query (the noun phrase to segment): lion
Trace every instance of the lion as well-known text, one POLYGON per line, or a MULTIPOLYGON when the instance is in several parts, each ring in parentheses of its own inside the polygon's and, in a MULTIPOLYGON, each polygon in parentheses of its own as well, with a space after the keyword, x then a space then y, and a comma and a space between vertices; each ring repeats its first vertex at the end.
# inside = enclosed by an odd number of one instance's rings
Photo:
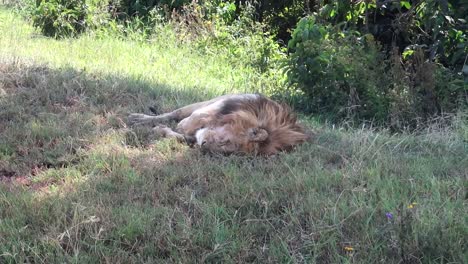
POLYGON ((171 112, 155 116, 135 113, 129 115, 128 120, 130 125, 149 125, 153 127, 154 131, 162 137, 175 138, 181 141, 200 147, 202 151, 211 153, 234 154, 273 155, 283 151, 289 151, 297 145, 308 141, 311 137, 312 133, 298 123, 296 117, 287 105, 278 103, 260 94, 237 94, 220 96, 207 101, 195 103, 175 110, 171 112), (171 121, 179 122, 175 131, 162 124, 171 121))

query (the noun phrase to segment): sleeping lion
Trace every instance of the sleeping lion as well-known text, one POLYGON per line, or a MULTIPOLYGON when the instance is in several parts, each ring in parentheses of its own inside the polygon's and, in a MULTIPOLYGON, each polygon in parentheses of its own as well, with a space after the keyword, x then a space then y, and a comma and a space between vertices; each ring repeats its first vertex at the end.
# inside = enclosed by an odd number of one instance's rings
POLYGON ((204 151, 214 153, 233 154, 273 155, 279 152, 291 150, 295 146, 304 142, 310 138, 310 134, 304 127, 297 123, 297 119, 288 106, 280 104, 259 94, 223 95, 211 100, 189 105, 165 114, 154 116, 136 113, 130 114, 128 120, 130 125, 147 125, 152 126, 155 132, 161 136, 175 138, 180 141, 199 146, 204 151), (175 121, 179 122, 175 131, 161 124, 170 121, 175 121))

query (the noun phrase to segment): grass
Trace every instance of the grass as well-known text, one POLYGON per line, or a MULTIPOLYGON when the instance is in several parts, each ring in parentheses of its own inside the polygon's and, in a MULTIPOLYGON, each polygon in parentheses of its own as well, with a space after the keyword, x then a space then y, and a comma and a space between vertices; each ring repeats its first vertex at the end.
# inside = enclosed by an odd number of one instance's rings
POLYGON ((147 129, 128 129, 124 122, 126 113, 145 110, 152 104, 164 112, 184 104, 227 92, 252 91, 267 84, 242 68, 232 68, 228 63, 213 56, 200 56, 183 46, 160 41, 149 44, 88 36, 77 39, 59 41, 40 37, 22 21, 6 10, 0 10, 0 200, 0 263, 192 263, 197 262, 346 263, 467 263, 467 221, 466 202, 467 156, 467 124, 462 118, 451 127, 433 127, 417 134, 393 134, 369 129, 340 129, 303 120, 318 131, 316 139, 291 153, 269 158, 207 156, 174 141, 154 139, 147 129))

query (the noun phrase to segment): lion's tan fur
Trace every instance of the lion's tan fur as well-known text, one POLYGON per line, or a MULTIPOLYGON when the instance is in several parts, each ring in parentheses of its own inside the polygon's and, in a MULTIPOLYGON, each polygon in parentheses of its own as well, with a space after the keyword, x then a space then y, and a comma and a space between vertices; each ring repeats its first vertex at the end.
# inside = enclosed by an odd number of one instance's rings
POLYGON ((297 123, 296 117, 288 106, 280 104, 261 95, 227 95, 181 108, 169 113, 158 116, 148 116, 140 114, 132 114, 129 119, 135 123, 148 123, 155 125, 160 122, 170 120, 176 120, 180 121, 177 128, 177 132, 164 134, 179 138, 183 136, 187 138, 194 137, 196 133, 203 134, 197 140, 199 145, 204 149, 213 152, 270 155, 283 151, 291 150, 294 146, 306 141, 310 136, 302 126, 297 123))
POLYGON ((237 109, 227 114, 221 115, 216 121, 220 126, 224 123, 230 123, 235 134, 241 134, 251 128, 258 128, 265 129, 268 133, 268 138, 262 142, 248 143, 241 147, 247 152, 268 155, 274 154, 280 151, 289 150, 294 146, 307 140, 309 136, 303 127, 297 123, 297 119, 288 106, 279 104, 260 95, 258 98, 237 102, 237 109))

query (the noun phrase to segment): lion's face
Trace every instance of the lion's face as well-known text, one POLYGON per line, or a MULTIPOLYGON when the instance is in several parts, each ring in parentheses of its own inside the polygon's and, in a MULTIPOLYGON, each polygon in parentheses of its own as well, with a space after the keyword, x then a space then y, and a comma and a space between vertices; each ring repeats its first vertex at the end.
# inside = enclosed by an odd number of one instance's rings
POLYGON ((266 140, 269 134, 265 130, 256 128, 249 128, 245 130, 238 130, 240 128, 227 124, 219 127, 204 128, 197 131, 196 136, 197 145, 199 145, 202 150, 213 153, 231 154, 234 153, 253 153, 257 149, 260 142, 266 140))

